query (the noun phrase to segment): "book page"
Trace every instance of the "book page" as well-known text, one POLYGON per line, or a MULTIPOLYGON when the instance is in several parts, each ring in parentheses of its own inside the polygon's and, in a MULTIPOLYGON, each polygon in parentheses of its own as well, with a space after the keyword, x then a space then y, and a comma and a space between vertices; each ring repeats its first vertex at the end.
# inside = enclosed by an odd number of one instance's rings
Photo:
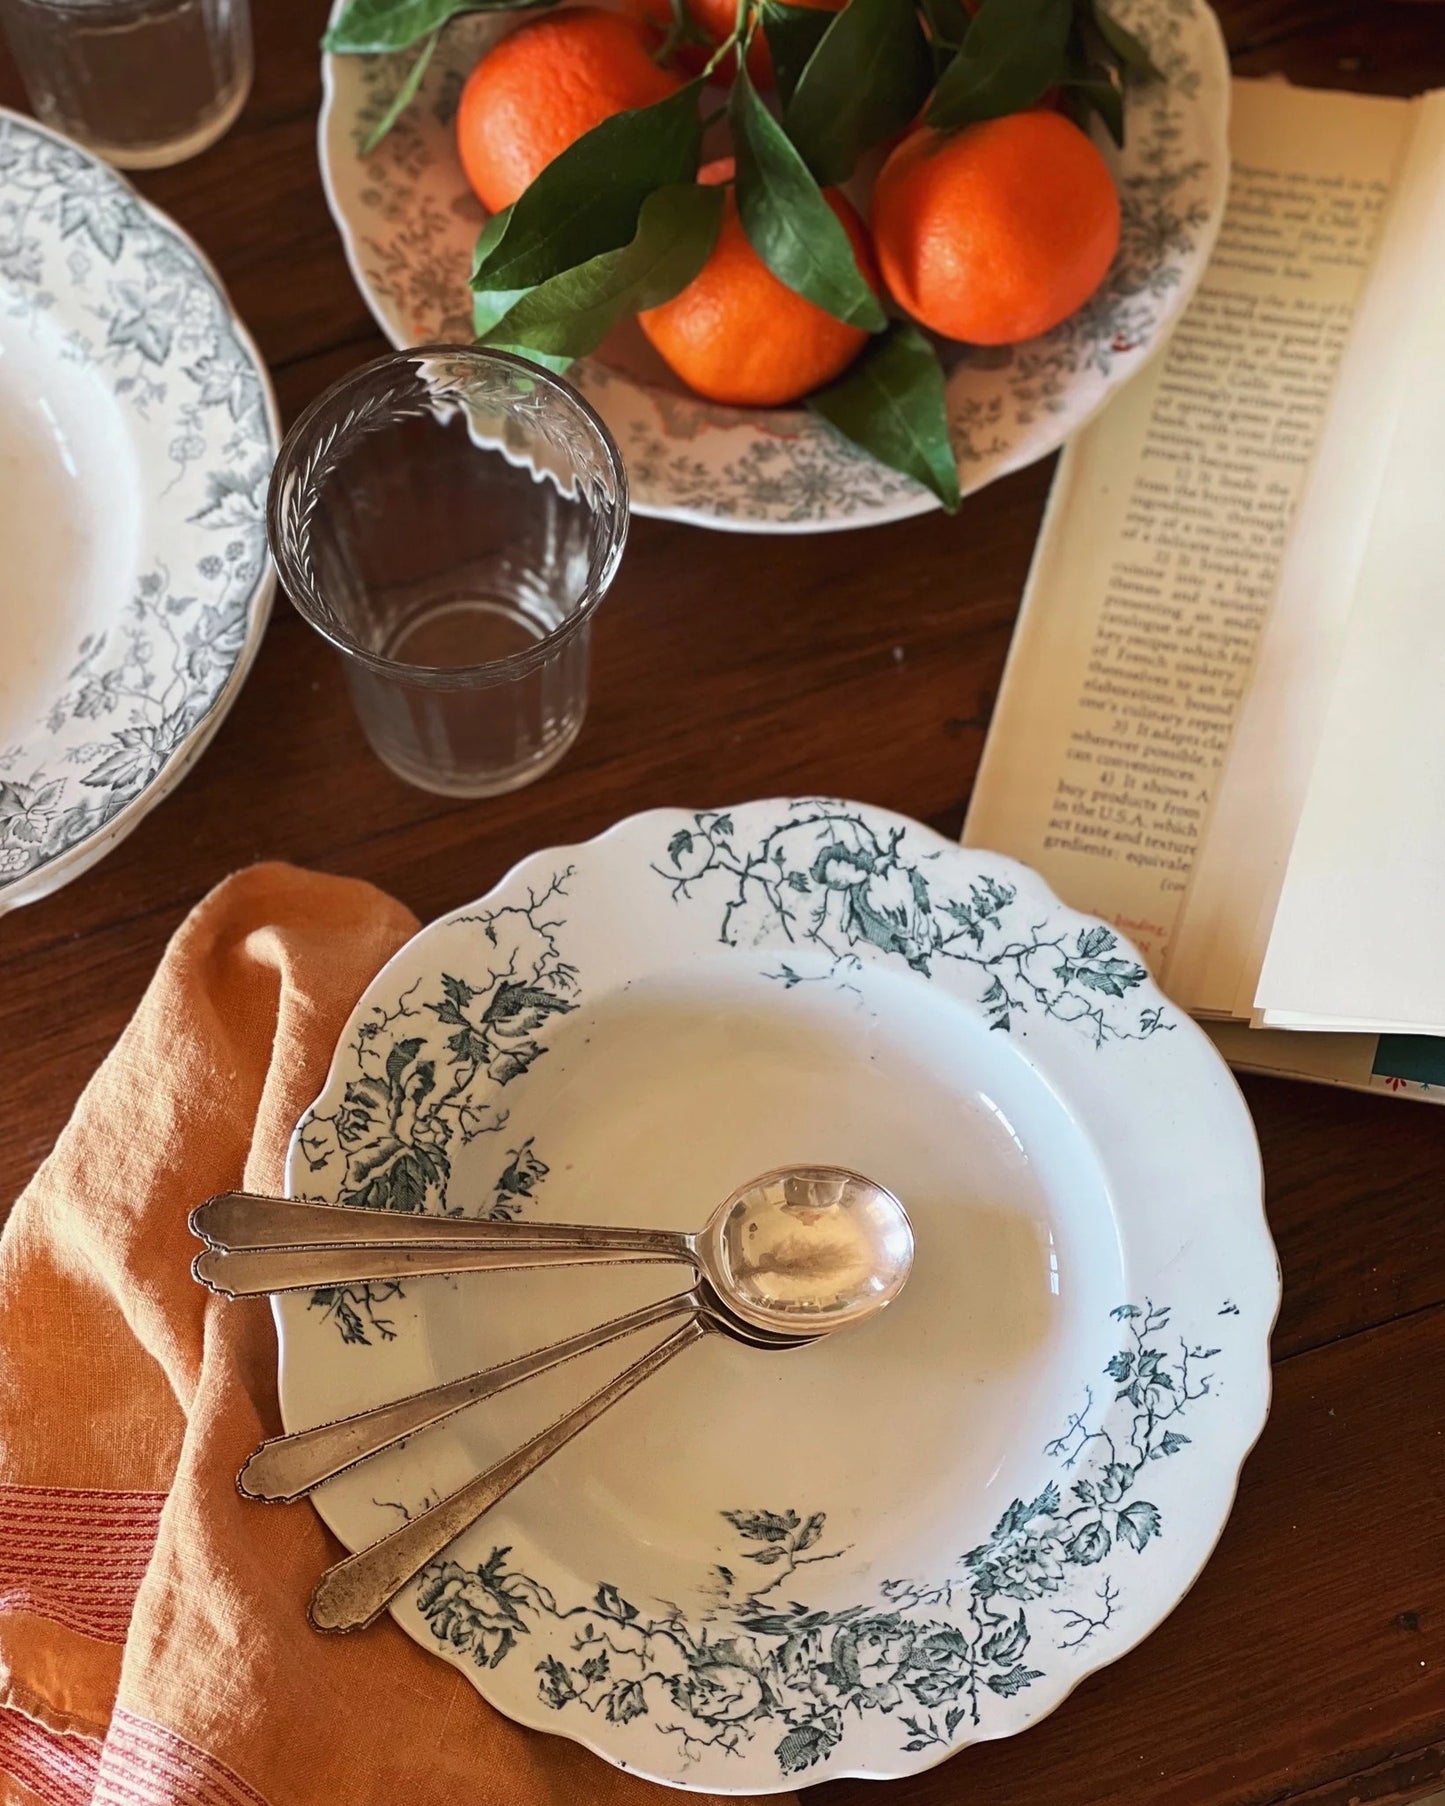
POLYGON ((1039 868, 1066 900, 1115 922, 1156 968, 1168 948, 1275 587, 1289 524, 1316 446, 1350 321, 1366 280, 1382 211, 1412 118, 1411 102, 1300 90, 1273 82, 1234 84, 1232 190, 1216 252, 1168 347, 1066 450, 1055 482, 963 838, 1014 855, 1039 868))
POLYGON ((1393 324, 1408 372, 1359 570, 1336 680, 1289 858, 1255 1003, 1269 1027, 1445 1033, 1445 683, 1445 515, 1440 488, 1445 469, 1445 308, 1439 299, 1445 274, 1445 172, 1437 168, 1433 206, 1417 249, 1423 277, 1413 308, 1400 307, 1393 324))
POLYGON ((1323 439, 1294 520, 1276 597, 1162 977, 1172 997, 1198 1014, 1249 1019, 1283 877, 1335 679, 1405 385, 1421 361, 1409 329, 1445 287, 1445 241, 1440 222, 1440 191, 1445 182, 1445 93, 1425 97, 1413 111, 1407 150, 1382 227, 1380 244, 1345 349, 1323 439))

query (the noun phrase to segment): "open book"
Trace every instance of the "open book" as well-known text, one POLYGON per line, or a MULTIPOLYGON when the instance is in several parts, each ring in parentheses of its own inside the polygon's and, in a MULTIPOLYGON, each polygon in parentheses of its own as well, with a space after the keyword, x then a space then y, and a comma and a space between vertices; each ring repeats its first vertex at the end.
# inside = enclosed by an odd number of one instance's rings
POLYGON ((1176 1003, 1205 1019, 1234 1064, 1359 1085, 1425 1090, 1445 1075, 1445 595, 1445 94, 1407 101, 1240 81, 1234 89, 1232 193, 1214 259, 1167 349, 1071 445, 1060 463, 964 835, 1038 867, 1068 901, 1109 918, 1136 942, 1176 1003))

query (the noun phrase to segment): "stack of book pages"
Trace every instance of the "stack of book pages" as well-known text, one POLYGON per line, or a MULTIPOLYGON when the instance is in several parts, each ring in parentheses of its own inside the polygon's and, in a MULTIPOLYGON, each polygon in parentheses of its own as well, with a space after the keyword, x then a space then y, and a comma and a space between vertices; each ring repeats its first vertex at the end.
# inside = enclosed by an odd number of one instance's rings
POLYGON ((1445 1099, 1445 124, 1445 93, 1410 101, 1235 83, 1230 201, 1208 272, 1166 349, 1069 447, 1059 466, 963 838, 1037 866, 1067 901, 1108 918, 1135 942, 1175 1002, 1204 1021, 1235 1065, 1445 1099))

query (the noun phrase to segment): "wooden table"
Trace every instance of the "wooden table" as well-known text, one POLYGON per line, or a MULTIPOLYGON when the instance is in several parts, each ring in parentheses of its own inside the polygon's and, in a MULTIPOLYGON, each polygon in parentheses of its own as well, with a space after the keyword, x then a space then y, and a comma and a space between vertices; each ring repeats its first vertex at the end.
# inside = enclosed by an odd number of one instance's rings
MULTIPOLYGON (((173 929, 200 894, 233 868, 279 857, 375 880, 427 919, 486 890, 525 852, 597 833, 625 812, 658 805, 708 806, 792 791, 850 795, 913 814, 956 836, 980 752, 1051 470, 1039 465, 972 498, 955 521, 939 515, 859 534, 760 539, 637 520, 622 574, 599 619, 591 720, 565 765, 534 788, 502 801, 454 805, 403 786, 367 753, 325 646, 280 601, 250 682, 193 775, 94 872, 0 925, 0 1215, 41 1160, 88 1076, 121 1029, 173 929)), ((1285 1271, 1274 1410, 1217 1553, 1188 1599, 1138 1651, 1094 1677, 1028 1736, 976 1748, 881 1797, 979 1806, 1249 1806, 1407 1801, 1441 1783, 1445 1759, 1445 1110, 1281 1082, 1245 1080, 1265 1152, 1269 1213, 1285 1271)), ((242 120, 223 143, 194 162, 140 180, 213 257, 271 365, 287 418, 339 374, 384 348, 349 278, 314 161, 321 4, 256 0, 259 76, 242 120)), ((1445 6, 1310 0, 1227 0, 1221 9, 1239 74, 1282 73, 1299 83, 1408 93, 1445 83, 1445 6)), ((880 1798, 867 1784, 837 1783, 810 1795, 823 1806, 880 1798)), ((25 104, 9 65, 0 66, 0 101, 25 104)))

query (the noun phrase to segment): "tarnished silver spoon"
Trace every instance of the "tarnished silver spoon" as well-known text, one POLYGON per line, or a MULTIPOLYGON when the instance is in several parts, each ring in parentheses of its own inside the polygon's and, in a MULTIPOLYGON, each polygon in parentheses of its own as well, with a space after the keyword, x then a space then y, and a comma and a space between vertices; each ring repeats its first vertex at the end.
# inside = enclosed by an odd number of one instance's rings
MULTIPOLYGON (((265 1441, 250 1457, 238 1474, 237 1489, 246 1497, 276 1503, 293 1502, 336 1475, 379 1452, 511 1387, 627 1336, 684 1315, 727 1314, 714 1293, 701 1282, 689 1290, 669 1296, 550 1345, 354 1415, 265 1441)), ((779 1336, 730 1319, 727 1325, 740 1339, 761 1347, 796 1347, 801 1338, 779 1336)))
POLYGON ((714 1287, 728 1309, 749 1325, 779 1334, 820 1333, 858 1320, 895 1298, 911 1269, 915 1240, 904 1206, 885 1187, 846 1169, 815 1164, 780 1168, 751 1180, 719 1205, 701 1230, 479 1222, 350 1209, 225 1193, 192 1213, 191 1228, 211 1245, 192 1263, 196 1278, 229 1297, 430 1274, 630 1262, 686 1262, 714 1287))
MULTIPOLYGON (((714 1332, 749 1342, 760 1339, 757 1332, 722 1308, 696 1310, 675 1331, 566 1415, 445 1498, 372 1545, 326 1570, 313 1593, 308 1614, 315 1628, 341 1633, 368 1625, 404 1586, 465 1530, 588 1425, 688 1347, 714 1332)), ((876 1272, 860 1264, 843 1267, 831 1257, 822 1264, 819 1297, 827 1307, 811 1316, 811 1332, 797 1336, 795 1346, 818 1339, 843 1325, 855 1324, 885 1307, 900 1288, 911 1265, 912 1243, 910 1232, 905 1259, 890 1239, 881 1251, 890 1263, 890 1282, 882 1285, 876 1272)), ((801 1300, 806 1265, 788 1257, 778 1267, 801 1300)), ((733 1227, 746 1242, 751 1214, 744 1210, 733 1227)), ((768 1347, 779 1348, 782 1338, 768 1337, 768 1347)))

